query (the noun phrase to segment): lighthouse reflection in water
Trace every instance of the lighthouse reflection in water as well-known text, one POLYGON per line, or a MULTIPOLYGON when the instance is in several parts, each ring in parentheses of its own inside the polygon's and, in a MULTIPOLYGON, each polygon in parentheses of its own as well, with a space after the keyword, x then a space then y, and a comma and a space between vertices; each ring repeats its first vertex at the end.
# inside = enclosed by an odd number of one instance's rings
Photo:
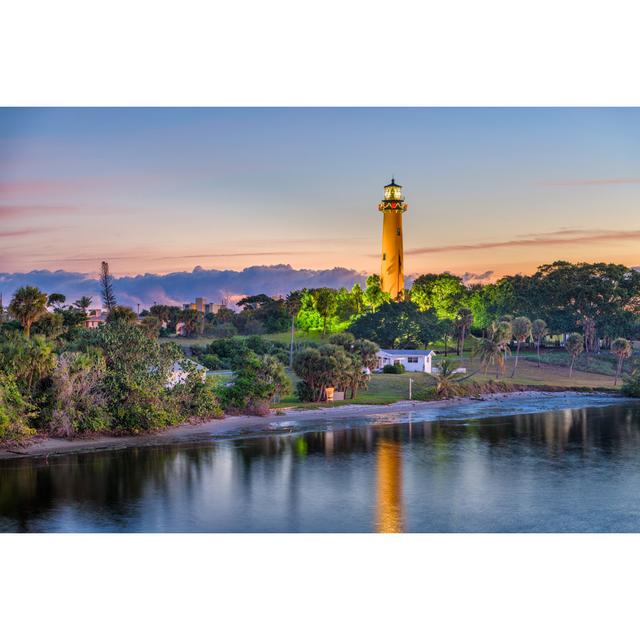
POLYGON ((277 432, 201 443, 109 451, 35 459, 0 460, 0 531, 111 532, 399 532, 640 531, 640 403, 616 404, 515 415, 447 420, 394 421, 392 416, 330 424, 315 424, 302 431, 280 425, 277 432))

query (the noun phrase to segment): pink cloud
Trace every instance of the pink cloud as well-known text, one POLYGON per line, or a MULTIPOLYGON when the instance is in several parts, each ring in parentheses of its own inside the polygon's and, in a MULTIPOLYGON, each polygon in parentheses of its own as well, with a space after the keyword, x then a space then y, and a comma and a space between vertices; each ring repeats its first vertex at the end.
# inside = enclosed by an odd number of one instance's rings
POLYGON ((74 213, 78 211, 79 207, 72 205, 55 204, 47 205, 40 205, 30 204, 28 205, 0 205, 0 219, 4 219, 23 216, 49 214, 74 213))
POLYGON ((566 245, 581 245, 591 243, 640 239, 640 230, 596 232, 590 231, 575 232, 573 236, 568 236, 561 230, 556 238, 554 233, 542 234, 538 237, 516 239, 501 241, 435 246, 412 249, 404 252, 408 255, 431 254, 448 252, 482 250, 500 248, 535 246, 566 245))
POLYGON ((616 178, 594 179, 582 179, 558 181, 549 181, 541 183, 544 186, 557 186, 561 187, 566 186, 590 186, 611 185, 640 184, 640 177, 630 177, 628 178, 616 178))
POLYGON ((36 234, 41 233, 44 231, 48 231, 48 229, 41 229, 28 228, 24 229, 15 230, 7 231, 0 231, 0 238, 16 237, 36 234))

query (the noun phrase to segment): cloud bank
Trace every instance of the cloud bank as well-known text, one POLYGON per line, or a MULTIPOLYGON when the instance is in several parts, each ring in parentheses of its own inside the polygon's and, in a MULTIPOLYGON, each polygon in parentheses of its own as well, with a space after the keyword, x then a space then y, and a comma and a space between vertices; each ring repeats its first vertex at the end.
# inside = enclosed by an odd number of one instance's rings
MULTIPOLYGON (((366 274, 349 269, 339 267, 324 270, 294 269, 289 265, 280 264, 268 266, 252 266, 239 271, 196 268, 191 272, 177 272, 164 275, 152 274, 114 278, 114 289, 118 303, 134 307, 138 303, 144 308, 156 303, 181 305, 201 295, 211 302, 218 302, 225 298, 233 299, 239 296, 263 293, 270 295, 286 295, 289 291, 306 287, 350 287, 356 282, 364 284, 366 274)), ((18 287, 26 285, 36 286, 48 293, 55 292, 63 293, 70 302, 84 295, 92 296, 95 307, 100 305, 99 283, 96 279, 84 273, 64 271, 37 270, 26 273, 0 273, 0 290, 6 303, 18 287)))

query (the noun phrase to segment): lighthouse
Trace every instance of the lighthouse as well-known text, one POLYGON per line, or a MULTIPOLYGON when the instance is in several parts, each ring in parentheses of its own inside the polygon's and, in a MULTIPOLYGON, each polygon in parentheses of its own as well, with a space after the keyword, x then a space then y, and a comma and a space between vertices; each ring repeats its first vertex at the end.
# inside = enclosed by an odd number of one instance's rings
POLYGON ((403 243, 402 214, 407 210, 408 206, 404 201, 401 185, 396 184, 393 178, 384 188, 384 198, 377 207, 383 215, 381 277, 381 287, 383 291, 389 293, 393 300, 401 300, 404 295, 404 266, 403 243))

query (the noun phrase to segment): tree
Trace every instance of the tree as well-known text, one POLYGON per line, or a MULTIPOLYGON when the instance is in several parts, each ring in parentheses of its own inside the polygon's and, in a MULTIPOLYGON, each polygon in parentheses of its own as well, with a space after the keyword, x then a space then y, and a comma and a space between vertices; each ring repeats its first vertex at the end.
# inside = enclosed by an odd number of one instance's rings
POLYGON ((168 426, 180 420, 181 416, 172 411, 171 405, 168 401, 166 385, 169 372, 175 362, 184 358, 183 353, 175 343, 159 344, 157 340, 148 337, 140 326, 123 321, 106 322, 95 333, 95 339, 104 354, 106 369, 103 382, 109 411, 116 429, 137 432, 168 426))
POLYGON ((446 358, 448 355, 448 340, 454 336, 456 332, 456 325, 454 321, 448 318, 444 318, 438 322, 438 329, 443 339, 444 343, 444 354, 446 358))
POLYGON ((491 324, 487 331, 487 338, 478 338, 473 353, 479 355, 481 364, 484 368, 485 375, 489 365, 496 364, 496 374, 499 378, 502 371, 504 373, 504 363, 506 354, 510 352, 508 344, 512 336, 512 331, 510 323, 505 321, 491 324))
POLYGON ((107 316, 107 322, 126 322, 134 325, 138 319, 136 314, 131 308, 120 305, 114 305, 110 310, 107 316))
POLYGON ((384 348, 410 349, 414 348, 421 349, 440 337, 438 326, 438 320, 434 311, 420 312, 416 304, 412 301, 405 300, 396 302, 388 302, 384 304, 374 313, 365 314, 356 319, 349 327, 350 331, 358 338, 368 339, 384 348))
POLYGON ((185 326, 185 332, 187 336, 191 336, 197 332, 201 325, 202 313, 194 309, 189 308, 183 310, 180 317, 185 326))
POLYGON ((157 339, 159 336, 161 326, 161 322, 159 318, 152 315, 148 315, 142 319, 140 325, 146 335, 152 338, 157 339))
POLYGON ((25 286, 18 289, 15 293, 9 307, 9 311, 21 324, 24 330, 25 336, 29 339, 32 324, 37 319, 47 313, 47 295, 36 287, 29 286, 25 286))
POLYGON ((540 357, 540 348, 541 342, 548 332, 547 323, 542 319, 537 319, 532 322, 531 335, 535 342, 537 354, 538 366, 539 368, 541 366, 540 357))
POLYGON ((576 359, 584 350, 584 339, 582 335, 576 332, 572 332, 567 338, 565 344, 565 348, 571 356, 571 360, 569 372, 569 377, 572 377, 574 363, 576 359))
POLYGON ((465 338, 474 322, 474 317, 470 308, 462 307, 457 311, 455 323, 458 333, 457 355, 464 355, 465 338))
POLYGON ((355 315, 357 316, 363 313, 365 308, 364 293, 362 288, 359 283, 355 283, 351 290, 351 295, 353 303, 354 311, 355 315))
POLYGON ((363 301, 374 313, 384 303, 391 301, 390 295, 382 290, 380 275, 374 274, 366 278, 366 288, 363 294, 363 301))
POLYGON ((92 303, 92 298, 87 296, 83 296, 74 302, 73 305, 84 312, 85 316, 88 310, 92 303))
POLYGON ((62 294, 58 293, 53 293, 48 296, 47 306, 53 307, 56 310, 61 309, 66 301, 66 296, 62 294))
POLYGON ((516 373, 521 345, 531 335, 532 325, 531 321, 525 316, 516 317, 511 323, 512 334, 515 339, 517 344, 516 355, 513 370, 511 375, 512 379, 516 373))
POLYGON ((315 308, 322 318, 323 322, 323 335, 326 335, 327 319, 334 314, 337 308, 336 290, 325 287, 313 290, 315 308))
POLYGON ((257 415, 266 415, 269 411, 269 405, 276 396, 283 396, 290 388, 290 381, 281 363, 272 355, 264 355, 260 356, 248 350, 236 371, 233 384, 223 390, 223 400, 226 407, 231 409, 240 410, 257 415))
POLYGON ((445 272, 440 274, 427 274, 419 276, 413 283, 411 289, 411 300, 416 303, 421 311, 434 309, 439 318, 456 318, 456 312, 468 292, 460 277, 445 272))
POLYGON ((353 370, 354 362, 340 345, 326 344, 316 348, 308 348, 296 354, 293 365, 294 372, 302 379, 298 386, 298 395, 301 400, 307 399, 317 403, 325 397, 327 387, 346 389, 352 381, 351 377, 353 370))
POLYGON ((113 289, 113 279, 109 271, 109 266, 107 262, 103 261, 101 264, 100 283, 103 303, 106 309, 110 312, 117 304, 113 289))
POLYGON ((631 356, 633 350, 631 342, 624 338, 618 338, 613 340, 611 346, 611 351, 616 355, 618 360, 614 382, 614 386, 617 385, 618 380, 621 375, 624 360, 631 356))
POLYGON ((291 318, 291 334, 290 339, 289 362, 289 366, 292 367, 293 361, 294 342, 295 336, 295 319, 302 306, 302 298, 303 292, 298 290, 296 291, 291 291, 288 295, 285 302, 285 307, 291 318))

